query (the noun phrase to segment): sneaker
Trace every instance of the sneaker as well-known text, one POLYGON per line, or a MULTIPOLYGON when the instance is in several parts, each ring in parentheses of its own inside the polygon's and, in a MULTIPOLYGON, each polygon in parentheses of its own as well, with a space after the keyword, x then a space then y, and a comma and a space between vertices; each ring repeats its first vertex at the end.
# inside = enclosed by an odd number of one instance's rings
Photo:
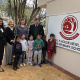
POLYGON ((52 63, 50 62, 49 63, 52 67, 52 63))
POLYGON ((33 66, 36 66, 36 63, 34 63, 33 66))
POLYGON ((40 65, 39 63, 39 67, 42 67, 41 63, 40 65))
POLYGON ((27 64, 28 65, 29 65, 28 61, 27 64))
POLYGON ((29 64, 32 65, 32 63, 29 64))
POLYGON ((17 68, 13 68, 14 71, 17 71, 17 68))
POLYGON ((26 66, 25 62, 24 64, 23 62, 23 66, 26 66))
POLYGON ((24 65, 20 64, 20 68, 21 67, 24 65))

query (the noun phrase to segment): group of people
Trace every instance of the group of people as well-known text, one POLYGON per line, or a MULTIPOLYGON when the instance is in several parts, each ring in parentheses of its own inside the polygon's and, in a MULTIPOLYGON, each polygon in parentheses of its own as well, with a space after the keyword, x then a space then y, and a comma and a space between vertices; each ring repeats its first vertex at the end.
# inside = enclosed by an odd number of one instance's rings
POLYGON ((3 20, 4 19, 0 18, 0 72, 4 72, 4 70, 1 66, 2 65, 2 61, 3 59, 3 64, 8 65, 12 65, 13 63, 13 70, 15 70, 19 69, 18 65, 18 61, 21 67, 24 66, 26 66, 26 62, 28 66, 29 65, 36 66, 37 62, 38 62, 39 67, 43 67, 42 66, 41 62, 42 63, 49 63, 52 67, 51 58, 54 52, 55 54, 56 52, 56 43, 54 34, 50 34, 50 38, 47 43, 46 39, 46 35, 44 35, 44 31, 43 26, 39 24, 39 19, 35 19, 34 24, 30 26, 29 30, 27 25, 26 27, 26 22, 24 18, 21 19, 21 23, 15 27, 14 22, 14 20, 10 20, 8 24, 8 27, 4 28, 3 21, 3 20), (45 57, 46 57, 46 53, 48 53, 48 61, 46 62, 45 57), (27 52, 28 56, 27 62, 25 61, 26 55, 27 52), (5 48, 5 54, 3 58, 4 50, 4 46, 5 48))

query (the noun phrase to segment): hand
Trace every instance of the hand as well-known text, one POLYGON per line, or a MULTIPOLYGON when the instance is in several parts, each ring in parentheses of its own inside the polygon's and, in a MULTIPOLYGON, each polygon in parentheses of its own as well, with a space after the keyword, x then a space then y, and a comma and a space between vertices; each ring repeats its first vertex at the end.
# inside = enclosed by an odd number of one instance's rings
POLYGON ((22 56, 23 55, 19 56, 22 57, 22 56))
POLYGON ((50 43, 52 40, 53 39, 50 39, 50 43))
POLYGON ((14 43, 16 41, 14 40, 11 42, 14 43))
POLYGON ((28 51, 27 52, 28 54, 28 51))
POLYGON ((5 48, 7 45, 4 45, 5 48))
POLYGON ((12 57, 15 58, 15 55, 12 57))
POLYGON ((30 51, 33 49, 29 48, 30 51))

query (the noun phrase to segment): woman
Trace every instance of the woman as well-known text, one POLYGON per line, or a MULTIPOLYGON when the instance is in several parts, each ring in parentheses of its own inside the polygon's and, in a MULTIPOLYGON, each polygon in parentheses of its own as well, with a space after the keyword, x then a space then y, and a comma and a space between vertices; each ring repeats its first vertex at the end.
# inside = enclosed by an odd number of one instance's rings
POLYGON ((26 26, 26 22, 24 18, 21 19, 21 24, 16 26, 16 36, 22 37, 20 36, 23 34, 25 34, 26 40, 28 39, 28 35, 29 31, 28 30, 28 26, 26 26))
POLYGON ((2 63, 3 55, 4 51, 4 47, 6 44, 5 35, 5 31, 3 25, 3 20, 4 19, 0 18, 0 72, 4 72, 3 68, 1 67, 2 63))
POLYGON ((12 63, 12 44, 13 44, 15 40, 13 39, 15 38, 14 33, 14 21, 12 20, 10 20, 8 24, 8 27, 6 29, 6 39, 7 45, 5 49, 5 53, 3 61, 3 64, 8 65, 12 65, 11 61, 12 63))

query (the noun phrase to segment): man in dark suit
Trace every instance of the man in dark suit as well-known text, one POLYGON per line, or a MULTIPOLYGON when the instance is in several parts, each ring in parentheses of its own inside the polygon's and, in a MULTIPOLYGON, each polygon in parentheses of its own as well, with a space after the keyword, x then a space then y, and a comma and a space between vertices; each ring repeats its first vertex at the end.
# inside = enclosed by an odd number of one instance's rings
POLYGON ((29 35, 32 35, 35 41, 37 34, 41 34, 42 38, 44 34, 43 26, 39 24, 39 19, 36 18, 33 25, 31 25, 29 31, 29 35))

